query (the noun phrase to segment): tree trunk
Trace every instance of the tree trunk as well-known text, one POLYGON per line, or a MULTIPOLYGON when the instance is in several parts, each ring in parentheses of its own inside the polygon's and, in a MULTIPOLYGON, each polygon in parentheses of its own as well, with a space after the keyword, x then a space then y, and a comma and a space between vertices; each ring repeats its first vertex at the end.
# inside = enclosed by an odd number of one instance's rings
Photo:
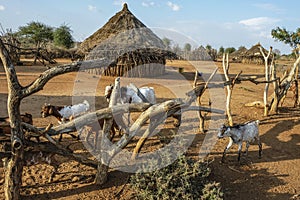
MULTIPOLYGON (((5 176, 4 191, 6 200, 15 199, 20 199, 20 188, 22 184, 23 156, 24 158, 24 136, 23 132, 21 128, 20 109, 20 104, 22 99, 42 89, 45 84, 52 78, 56 76, 61 74, 70 72, 77 71, 82 67, 89 68, 95 68, 96 63, 86 62, 82 62, 72 63, 68 65, 58 66, 50 69, 41 74, 37 79, 25 87, 21 86, 18 79, 15 69, 7 50, 4 45, 0 37, 0 55, 6 75, 8 86, 8 114, 10 119, 11 133, 11 150, 12 154, 10 160, 6 163, 5 176), (84 67, 83 64, 87 64, 84 67)), ((101 60, 99 66, 104 67, 109 65, 110 61, 106 60, 101 60)))
POLYGON ((6 199, 20 199, 20 190, 22 183, 23 160, 24 152, 24 136, 23 132, 21 128, 20 109, 20 100, 14 87, 14 83, 10 83, 8 86, 9 93, 8 98, 8 112, 10 120, 11 132, 11 147, 12 155, 10 160, 9 160, 5 170, 5 182, 4 186, 5 196, 6 199))
MULTIPOLYGON (((105 148, 106 142, 104 142, 108 140, 113 121, 113 116, 111 119, 107 119, 104 121, 103 130, 102 134, 98 134, 101 136, 98 138, 100 142, 100 147, 99 147, 95 149, 99 150, 98 155, 98 162, 97 171, 94 182, 96 185, 100 185, 104 184, 107 180, 109 166, 108 168, 109 163, 105 163, 108 159, 104 156, 107 156, 105 148)), ((112 108, 117 104, 118 98, 120 95, 120 79, 119 77, 115 79, 115 82, 113 90, 111 96, 109 104, 109 108, 112 108)))
POLYGON ((24 136, 21 128, 20 109, 20 103, 22 98, 20 93, 21 87, 17 78, 15 68, 14 70, 13 64, 9 55, 2 41, 0 39, 0 56, 6 73, 8 85, 8 104, 7 102, 8 110, 8 114, 10 119, 11 133, 11 147, 12 155, 6 166, 5 172, 5 176, 4 191, 6 199, 20 199, 20 190, 22 183, 22 177, 24 149, 23 143, 24 136))
POLYGON ((276 68, 274 64, 274 60, 272 58, 271 67, 271 77, 273 81, 274 79, 273 85, 274 89, 273 96, 274 96, 270 106, 269 109, 270 107, 270 113, 274 113, 277 114, 278 112, 278 107, 279 103, 278 98, 279 86, 277 85, 279 85, 277 80, 275 79, 277 79, 276 72, 276 68))
POLYGON ((232 88, 228 74, 229 68, 229 62, 228 53, 225 58, 225 53, 223 56, 223 60, 222 65, 223 63, 223 68, 224 74, 226 81, 226 82, 230 83, 226 86, 227 91, 226 102, 226 112, 228 119, 228 124, 231 126, 233 126, 233 122, 231 112, 230 106, 231 102, 232 88))
MULTIPOLYGON (((205 133, 205 129, 204 127, 205 123, 205 119, 202 113, 204 113, 200 110, 198 111, 199 123, 199 132, 201 133, 205 133)), ((198 99, 198 105, 201 106, 201 96, 199 96, 198 99)))
MULTIPOLYGON (((288 75, 285 79, 281 81, 278 91, 277 100, 278 98, 277 103, 281 102, 284 97, 286 96, 287 92, 289 89, 292 81, 294 80, 296 71, 300 62, 300 54, 299 56, 295 62, 294 62, 293 66, 290 71, 288 75)), ((276 103, 274 106, 273 104, 275 103, 274 98, 273 98, 271 107, 275 107, 271 109, 275 109, 273 110, 277 109, 276 107, 276 103)), ((278 108, 278 105, 277 106, 278 108)))
POLYGON ((272 47, 270 47, 270 49, 268 53, 268 55, 265 55, 264 51, 263 51, 262 47, 260 47, 260 51, 263 57, 264 57, 265 69, 265 74, 266 84, 265 86, 263 100, 264 98, 264 116, 268 116, 269 110, 270 104, 269 106, 268 99, 268 93, 269 87, 270 75, 271 71, 268 61, 270 56, 272 52, 272 47))

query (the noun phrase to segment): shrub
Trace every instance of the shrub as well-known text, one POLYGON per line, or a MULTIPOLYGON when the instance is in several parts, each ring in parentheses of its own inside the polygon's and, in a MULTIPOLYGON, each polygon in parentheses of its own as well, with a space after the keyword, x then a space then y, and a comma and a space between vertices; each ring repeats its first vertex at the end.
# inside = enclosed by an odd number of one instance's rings
MULTIPOLYGON (((207 163, 199 161, 194 160, 185 156, 182 156, 170 165, 164 168, 148 173, 141 173, 139 172, 131 176, 131 180, 130 183, 132 187, 136 192, 137 197, 140 199, 147 199, 151 200, 158 199, 193 199, 214 200, 218 200, 223 198, 223 194, 221 190, 220 184, 215 182, 211 183, 208 181, 208 177, 211 171, 207 163)), ((157 162, 153 162, 154 166, 157 162)))

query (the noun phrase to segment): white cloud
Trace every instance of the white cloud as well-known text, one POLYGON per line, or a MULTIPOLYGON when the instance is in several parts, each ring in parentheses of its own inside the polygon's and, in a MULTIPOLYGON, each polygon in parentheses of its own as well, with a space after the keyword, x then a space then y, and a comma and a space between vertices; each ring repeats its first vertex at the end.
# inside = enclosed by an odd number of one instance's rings
POLYGON ((94 6, 90 5, 88 5, 88 10, 91 11, 96 11, 98 9, 94 6))
POLYGON ((151 1, 152 2, 142 2, 142 6, 147 7, 151 7, 155 6, 155 2, 151 1))
POLYGON ((255 30, 259 30, 263 29, 267 26, 271 26, 275 24, 281 20, 273 18, 265 17, 258 17, 256 18, 252 18, 244 20, 239 21, 239 24, 245 25, 247 28, 255 30))
POLYGON ((167 5, 174 11, 179 11, 180 10, 180 6, 169 1, 168 0, 167 5))
POLYGON ((6 10, 4 9, 6 8, 2 5, 0 5, 0 11, 6 10))

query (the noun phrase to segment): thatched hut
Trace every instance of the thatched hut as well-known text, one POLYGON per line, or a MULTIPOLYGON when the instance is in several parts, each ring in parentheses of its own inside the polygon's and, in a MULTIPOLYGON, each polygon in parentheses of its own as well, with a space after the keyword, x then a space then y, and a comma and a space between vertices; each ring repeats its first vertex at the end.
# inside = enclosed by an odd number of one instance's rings
POLYGON ((238 63, 242 62, 243 55, 244 57, 245 55, 248 50, 246 47, 240 47, 239 49, 230 54, 229 53, 229 58, 231 61, 232 62, 236 62, 238 63))
POLYGON ((268 52, 267 50, 263 48, 259 42, 258 44, 257 44, 253 46, 247 51, 246 51, 242 57, 242 63, 251 64, 255 64, 260 65, 264 64, 264 58, 261 53, 260 50, 260 48, 261 46, 265 54, 269 53, 268 52))
POLYGON ((109 58, 112 62, 106 69, 102 71, 98 68, 89 70, 90 73, 102 74, 112 76, 125 76, 144 77, 161 75, 165 73, 165 63, 168 56, 174 57, 176 55, 164 50, 165 48, 163 41, 158 37, 129 11, 127 4, 125 3, 122 10, 114 15, 105 25, 84 41, 82 43, 79 48, 79 52, 84 54, 86 60, 95 60, 105 58, 109 58))

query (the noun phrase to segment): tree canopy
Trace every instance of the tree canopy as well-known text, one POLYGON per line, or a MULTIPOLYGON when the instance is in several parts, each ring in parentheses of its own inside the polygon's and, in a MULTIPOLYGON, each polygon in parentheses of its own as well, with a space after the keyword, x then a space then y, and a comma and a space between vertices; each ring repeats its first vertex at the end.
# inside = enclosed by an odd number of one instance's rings
POLYGON ((191 48, 191 44, 190 43, 186 43, 184 46, 184 50, 190 52, 192 47, 191 48))
POLYGON ((233 47, 229 47, 225 49, 225 53, 230 53, 228 54, 235 52, 237 50, 233 47))
POLYGON ((225 51, 224 47, 222 45, 219 49, 219 54, 221 54, 222 55, 225 51))
POLYGON ((24 26, 19 27, 19 32, 18 30, 17 35, 21 38, 23 42, 28 43, 34 44, 37 49, 46 43, 53 40, 53 28, 44 24, 40 22, 31 22, 24 26))
POLYGON ((171 41, 171 39, 164 37, 162 40, 166 48, 166 49, 170 49, 171 41))
POLYGON ((72 32, 70 27, 64 24, 57 28, 52 27, 40 22, 35 22, 33 21, 24 26, 19 27, 19 29, 16 34, 20 39, 22 43, 26 46, 33 46, 36 48, 40 48, 47 44, 48 43, 53 41, 54 45, 62 47, 69 48, 73 46, 74 42, 73 38, 71 34, 72 32))
POLYGON ((271 34, 275 41, 279 41, 284 42, 284 43, 290 45, 294 50, 300 43, 300 28, 298 28, 295 32, 289 31, 285 28, 283 28, 277 27, 276 29, 272 29, 271 34))
POLYGON ((64 24, 59 27, 60 28, 55 29, 53 33, 54 43, 57 46, 65 47, 66 48, 70 48, 72 47, 74 43, 71 33, 72 31, 70 27, 64 24))

